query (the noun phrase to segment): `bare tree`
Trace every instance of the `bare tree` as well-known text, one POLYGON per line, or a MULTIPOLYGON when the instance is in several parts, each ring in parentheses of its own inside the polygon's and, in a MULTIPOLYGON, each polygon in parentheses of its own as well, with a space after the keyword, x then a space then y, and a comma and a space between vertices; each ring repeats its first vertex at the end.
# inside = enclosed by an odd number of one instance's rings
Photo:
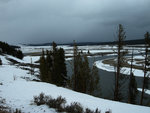
POLYGON ((126 52, 124 51, 123 50, 123 44, 124 46, 123 42, 125 39, 126 38, 123 26, 120 24, 119 23, 119 27, 117 35, 119 36, 117 36, 118 40, 117 43, 118 41, 117 46, 117 62, 116 67, 115 82, 115 87, 114 96, 114 100, 119 101, 120 101, 122 97, 121 96, 120 88, 121 84, 120 82, 121 78, 121 74, 119 73, 121 73, 121 69, 123 65, 124 60, 124 56, 126 52))

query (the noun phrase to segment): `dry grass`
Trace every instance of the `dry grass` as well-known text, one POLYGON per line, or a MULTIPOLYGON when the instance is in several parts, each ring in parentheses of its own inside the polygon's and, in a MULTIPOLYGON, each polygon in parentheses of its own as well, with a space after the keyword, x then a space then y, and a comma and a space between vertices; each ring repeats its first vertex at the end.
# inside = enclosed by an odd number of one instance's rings
MULTIPOLYGON (((107 64, 111 66, 116 66, 116 63, 114 58, 112 59, 107 59, 102 61, 102 63, 107 64)), ((129 67, 132 65, 128 64, 129 63, 127 62, 132 60, 128 58, 127 57, 126 62, 123 63, 123 67, 131 68, 129 67)), ((136 64, 143 64, 144 63, 142 59, 135 59, 134 62, 135 60, 136 64)), ((133 68, 136 69, 143 70, 144 67, 142 66, 133 65, 133 68)))

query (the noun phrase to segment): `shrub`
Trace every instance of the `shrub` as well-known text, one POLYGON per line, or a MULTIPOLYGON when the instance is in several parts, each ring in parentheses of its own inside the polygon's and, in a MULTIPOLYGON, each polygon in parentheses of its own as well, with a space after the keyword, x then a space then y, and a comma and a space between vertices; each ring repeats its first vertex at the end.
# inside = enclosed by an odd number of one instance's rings
POLYGON ((109 108, 109 110, 104 113, 112 113, 112 112, 109 108))
MULTIPOLYGON (((76 102, 74 102, 69 105, 65 106, 66 102, 66 99, 61 96, 60 96, 55 99, 54 99, 50 96, 46 96, 44 95, 46 94, 42 93, 38 96, 34 96, 34 103, 39 106, 39 105, 43 105, 43 104, 47 105, 51 108, 53 108, 57 110, 57 112, 61 112, 72 113, 100 113, 102 112, 98 110, 98 108, 94 111, 93 111, 88 108, 87 108, 84 110, 80 103, 76 102)), ((109 111, 104 112, 106 113, 112 113, 110 109, 109 111)))
POLYGON ((21 110, 17 109, 12 113, 21 113, 21 110))
POLYGON ((94 113, 100 113, 102 112, 97 109, 99 108, 97 108, 94 113))
POLYGON ((35 96, 34 99, 34 103, 38 104, 37 105, 37 106, 42 105, 46 103, 45 101, 45 97, 44 93, 42 93, 38 96, 35 96))
POLYGON ((65 105, 66 101, 66 99, 61 97, 62 96, 57 97, 57 99, 48 98, 50 99, 48 100, 47 105, 51 108, 56 108, 58 112, 59 111, 60 112, 65 111, 63 109, 65 105))
POLYGON ((69 113, 83 113, 83 109, 80 103, 74 102, 73 104, 72 102, 70 106, 66 106, 65 111, 69 113))
POLYGON ((85 113, 100 113, 102 112, 98 110, 98 108, 94 111, 93 111, 88 108, 86 108, 85 113))

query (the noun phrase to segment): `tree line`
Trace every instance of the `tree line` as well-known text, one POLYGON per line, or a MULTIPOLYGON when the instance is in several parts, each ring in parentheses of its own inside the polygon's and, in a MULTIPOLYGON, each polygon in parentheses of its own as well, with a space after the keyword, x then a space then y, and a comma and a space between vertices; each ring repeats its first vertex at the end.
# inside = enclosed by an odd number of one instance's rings
POLYGON ((91 67, 89 67, 89 62, 87 56, 88 55, 84 53, 81 51, 80 53, 77 46, 75 42, 74 41, 73 56, 73 75, 71 77, 71 83, 72 89, 79 92, 86 93, 91 95, 95 95, 94 92, 94 91, 99 90, 100 93, 100 84, 99 86, 100 81, 100 77, 98 71, 98 70, 95 64, 91 67))
POLYGON ((11 46, 7 43, 3 42, 0 41, 0 54, 5 53, 3 54, 8 54, 18 58, 21 59, 23 58, 23 54, 21 50, 18 49, 17 51, 16 46, 11 46))
POLYGON ((98 86, 100 78, 99 78, 97 66, 93 65, 92 69, 90 69, 88 60, 87 56, 80 52, 79 52, 77 47, 75 43, 74 46, 74 56, 72 61, 74 66, 73 65, 74 71, 73 69, 73 74, 70 78, 68 77, 67 76, 67 72, 66 67, 64 50, 61 48, 58 49, 56 44, 57 43, 53 42, 52 47, 52 51, 48 51, 48 49, 45 53, 43 50, 42 56, 40 58, 40 77, 43 82, 46 82, 55 84, 59 86, 69 87, 74 90, 79 92, 86 93, 93 95, 95 90, 97 89, 101 89, 98 86))
POLYGON ((58 49, 56 44, 57 43, 53 42, 53 49, 52 51, 48 51, 47 49, 46 54, 43 50, 42 56, 40 58, 40 77, 42 81, 58 85, 59 86, 66 86, 67 80, 67 76, 66 65, 65 61, 64 50, 61 48, 58 49))
MULTIPOLYGON (((99 96, 102 92, 101 93, 100 80, 100 76, 98 72, 98 70, 95 64, 91 67, 89 65, 87 54, 86 54, 79 50, 75 42, 74 41, 73 50, 73 54, 72 65, 73 73, 69 78, 67 75, 65 59, 65 54, 63 49, 61 48, 58 49, 56 43, 53 42, 53 47, 52 51, 48 51, 48 49, 45 53, 44 50, 40 59, 40 77, 42 81, 55 84, 59 86, 68 87, 68 86, 75 91, 86 93, 92 95, 99 96), (95 95, 95 91, 99 91, 100 93, 99 95, 95 95)), ((126 58, 125 58, 129 51, 124 49, 124 41, 126 37, 124 29, 121 23, 118 27, 117 38, 117 58, 116 63, 114 66, 115 70, 116 70, 115 74, 114 89, 114 100, 117 101, 122 101, 125 97, 128 101, 128 103, 134 104, 138 103, 136 101, 138 93, 136 80, 133 71, 134 52, 134 48, 132 51, 131 58, 130 71, 130 75, 129 77, 125 77, 121 72, 123 71, 124 63, 126 62, 126 58), (124 82, 129 81, 127 87, 127 96, 126 98, 123 93, 124 87, 124 82)), ((149 32, 146 32, 145 36, 144 34, 145 40, 145 51, 143 57, 144 55, 144 65, 143 69, 144 73, 143 78, 143 83, 140 104, 143 105, 143 101, 145 89, 148 89, 148 85, 150 66, 150 36, 149 32)))

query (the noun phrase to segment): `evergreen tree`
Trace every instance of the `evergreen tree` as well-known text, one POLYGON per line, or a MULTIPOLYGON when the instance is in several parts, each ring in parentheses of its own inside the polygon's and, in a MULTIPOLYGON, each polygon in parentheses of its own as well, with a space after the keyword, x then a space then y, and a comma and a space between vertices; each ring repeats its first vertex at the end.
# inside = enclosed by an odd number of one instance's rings
POLYGON ((48 51, 47 49, 46 54, 45 56, 44 51, 43 52, 43 53, 40 59, 40 76, 42 77, 40 77, 42 81, 55 84, 59 86, 65 86, 66 84, 67 78, 67 74, 65 60, 64 50, 62 48, 58 49, 57 46, 57 45, 54 41, 53 44, 53 51, 48 51))
POLYGON ((31 67, 30 72, 31 73, 29 74, 34 75, 34 66, 32 61, 32 57, 31 60, 30 69, 31 67))
POLYGON ((87 54, 90 55, 90 51, 88 50, 87 54))
POLYGON ((59 81, 61 86, 66 86, 67 80, 67 72, 65 60, 65 54, 63 49, 61 47, 58 51, 58 54, 59 58, 57 62, 58 62, 60 71, 60 80, 59 81))
POLYGON ((47 64, 46 62, 47 66, 46 64, 47 70, 47 74, 48 82, 51 83, 52 83, 52 60, 51 55, 52 55, 51 51, 48 51, 47 49, 46 54, 46 60, 47 64))
POLYGON ((91 74, 90 76, 91 73, 89 72, 91 71, 89 65, 88 59, 86 55, 84 55, 83 67, 81 71, 83 73, 82 77, 83 75, 83 83, 82 81, 83 85, 83 92, 86 93, 87 93, 88 89, 89 82, 91 74))
POLYGON ((99 85, 100 81, 100 77, 98 73, 98 69, 95 64, 92 66, 91 74, 89 79, 88 88, 89 86, 88 92, 91 96, 92 95, 94 94, 94 90, 95 91, 99 92, 99 95, 97 95, 98 97, 101 93, 100 89, 101 89, 99 85))
POLYGON ((73 86, 73 90, 77 91, 77 77, 79 69, 79 65, 80 61, 79 63, 80 55, 78 53, 78 48, 75 42, 74 40, 73 54, 73 68, 74 66, 73 70, 74 68, 72 78, 73 86))
POLYGON ((144 63, 144 70, 143 68, 144 74, 143 82, 142 91, 140 103, 142 106, 143 102, 143 101, 145 89, 148 89, 149 79, 150 73, 149 75, 150 71, 150 55, 149 57, 150 51, 150 36, 149 32, 146 32, 145 37, 145 48, 144 63))
POLYGON ((136 103, 136 99, 138 91, 137 88, 137 84, 135 78, 135 77, 132 71, 133 67, 133 49, 132 51, 131 63, 130 74, 129 84, 129 88, 128 101, 129 103, 134 104, 136 103))
POLYGON ((18 50, 15 56, 20 59, 23 59, 23 54, 21 50, 18 50))
POLYGON ((79 52, 74 60, 75 60, 75 64, 76 62, 75 66, 78 66, 74 68, 78 69, 76 71, 76 77, 75 75, 76 79, 75 77, 76 83, 76 90, 74 91, 83 92, 84 94, 83 89, 83 83, 82 85, 84 77, 84 76, 83 72, 84 73, 83 67, 83 63, 82 58, 80 52, 79 52))
POLYGON ((2 65, 2 60, 0 58, 0 65, 2 65))
POLYGON ((87 93, 87 87, 90 74, 90 70, 88 61, 87 56, 81 56, 81 53, 80 53, 76 56, 80 58, 78 58, 79 60, 78 66, 79 64, 78 68, 79 67, 78 69, 77 78, 77 90, 78 92, 87 93))
POLYGON ((73 62, 74 66, 74 72, 72 76, 73 88, 74 90, 79 92, 86 93, 93 95, 95 90, 98 89, 99 77, 98 73, 98 69, 94 65, 92 69, 90 69, 88 60, 87 56, 79 52, 78 53, 78 49, 75 43, 74 44, 74 58, 73 62))
POLYGON ((4 42, 1 42, 0 40, 0 45, 1 51, 0 52, 11 55, 18 58, 22 59, 23 58, 23 54, 21 50, 16 50, 20 48, 20 47, 15 46, 11 46, 8 44, 4 42))
POLYGON ((117 70, 116 68, 115 81, 115 87, 114 96, 114 100, 119 101, 123 98, 122 94, 121 93, 122 80, 123 78, 121 77, 124 77, 120 74, 121 72, 121 70, 123 66, 124 60, 124 56, 126 52, 124 51, 123 50, 123 44, 124 46, 123 42, 126 37, 125 34, 123 26, 120 24, 119 23, 118 36, 117 51, 117 62, 116 66, 117 70))
POLYGON ((130 76, 129 87, 129 95, 128 99, 129 103, 134 104, 136 103, 136 99, 138 91, 137 89, 137 85, 134 74, 132 72, 130 76))
POLYGON ((52 56, 53 60, 52 73, 52 83, 58 85, 60 85, 60 78, 61 80, 60 74, 60 70, 58 60, 59 62, 59 56, 57 46, 55 42, 53 42, 53 47, 52 56))
POLYGON ((47 69, 45 55, 43 50, 42 55, 40 58, 40 78, 43 82, 47 82, 48 81, 47 78, 47 69))

